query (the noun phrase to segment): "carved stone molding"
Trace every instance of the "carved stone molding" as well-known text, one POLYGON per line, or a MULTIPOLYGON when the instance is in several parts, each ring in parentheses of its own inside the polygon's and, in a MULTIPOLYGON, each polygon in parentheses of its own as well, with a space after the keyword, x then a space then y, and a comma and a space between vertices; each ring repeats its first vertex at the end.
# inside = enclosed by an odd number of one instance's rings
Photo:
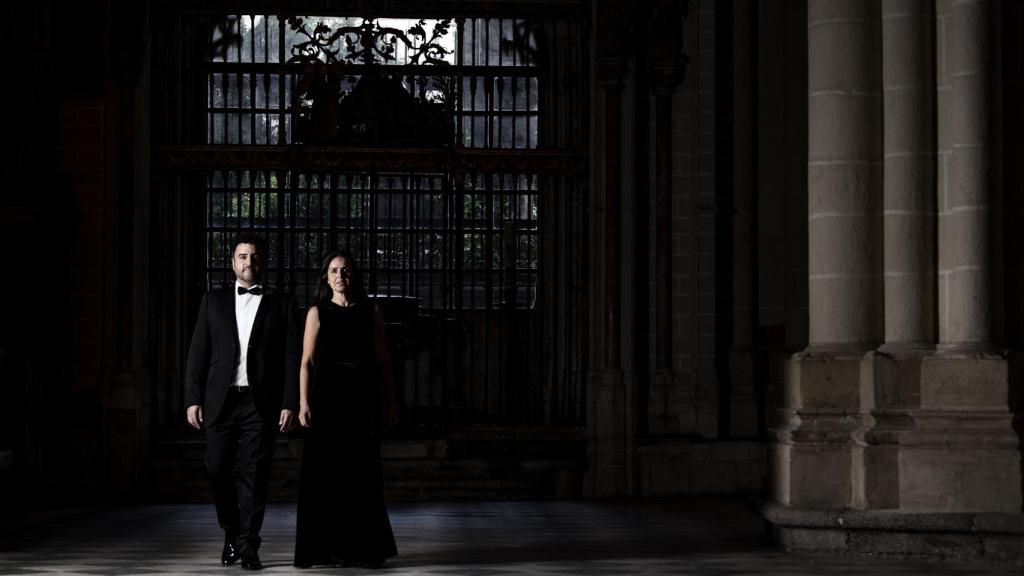
POLYGON ((605 87, 617 87, 621 88, 624 80, 629 70, 629 65, 625 58, 611 57, 606 58, 599 58, 596 63, 596 77, 598 85, 605 87))
POLYGON ((125 86, 137 87, 143 69, 145 40, 144 32, 148 15, 145 9, 145 3, 129 3, 125 6, 113 11, 111 26, 120 32, 112 37, 110 56, 112 60, 112 71, 116 80, 125 86))
POLYGON ((684 80, 688 64, 688 59, 685 55, 677 59, 657 60, 650 60, 647 67, 648 81, 652 93, 656 95, 671 95, 684 80))
POLYGON ((653 0, 650 7, 650 17, 648 21, 648 61, 647 70, 651 91, 657 95, 668 95, 673 93, 685 76, 689 59, 683 52, 683 21, 688 13, 689 0, 653 0))
POLYGON ((596 50, 599 60, 603 58, 624 58, 634 52, 635 7, 632 2, 621 0, 596 0, 594 6, 596 13, 596 50))
POLYGON ((653 0, 651 3, 648 24, 648 57, 653 60, 676 59, 682 54, 683 38, 683 19, 688 15, 689 0, 653 0))

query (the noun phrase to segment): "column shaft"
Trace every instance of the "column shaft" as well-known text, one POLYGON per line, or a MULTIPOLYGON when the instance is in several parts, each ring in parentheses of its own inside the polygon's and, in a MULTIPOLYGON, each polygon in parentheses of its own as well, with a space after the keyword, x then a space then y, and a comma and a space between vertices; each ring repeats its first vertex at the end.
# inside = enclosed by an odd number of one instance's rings
POLYGON ((992 189, 992 38, 990 33, 991 3, 987 0, 958 0, 948 5, 948 16, 943 18, 944 32, 944 57, 940 59, 940 96, 938 101, 941 142, 939 209, 939 337, 941 343, 954 346, 983 347, 991 343, 993 320, 993 248, 991 236, 992 189))
POLYGON ((671 370, 672 336, 671 331, 672 313, 671 287, 672 283, 671 222, 672 213, 671 202, 671 114, 672 110, 671 93, 666 90, 656 96, 656 201, 656 332, 655 367, 659 370, 671 370))
POLYGON ((672 95, 685 76, 687 59, 682 53, 681 24, 689 3, 670 0, 656 0, 652 5, 650 34, 648 45, 648 82, 655 97, 655 142, 656 206, 655 215, 656 237, 656 281, 655 297, 656 311, 655 334, 655 368, 660 371, 670 371, 672 367, 672 221, 672 167, 671 162, 673 129, 672 124, 672 95))
POLYGON ((934 13, 932 0, 902 0, 882 3, 884 119, 884 186, 885 340, 887 344, 905 345, 933 343, 935 338, 935 182, 934 31, 934 13))
POLYGON ((611 83, 604 87, 605 99, 605 251, 605 369, 618 369, 621 364, 621 278, 621 159, 621 113, 622 103, 621 84, 611 83))
POLYGON ((808 177, 809 199, 809 338, 811 347, 863 347, 877 344, 882 338, 882 255, 881 251, 882 137, 879 3, 862 1, 840 2, 812 0, 808 1, 809 91, 808 177))

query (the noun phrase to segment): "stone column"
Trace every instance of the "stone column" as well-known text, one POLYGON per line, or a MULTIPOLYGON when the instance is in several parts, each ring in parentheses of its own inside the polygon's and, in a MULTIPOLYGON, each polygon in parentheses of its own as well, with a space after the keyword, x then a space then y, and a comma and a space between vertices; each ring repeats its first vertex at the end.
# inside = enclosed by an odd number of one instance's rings
MULTIPOLYGON (((1018 560, 1024 553, 1020 448, 1009 408, 1010 370, 1006 359, 992 349, 993 247, 991 173, 992 55, 992 7, 987 0, 888 0, 882 3, 882 54, 877 66, 884 71, 885 175, 885 230, 885 345, 862 356, 859 364, 838 354, 817 353, 823 334, 832 347, 840 335, 852 344, 864 341, 869 323, 861 320, 842 330, 844 305, 833 300, 832 326, 816 326, 815 301, 834 298, 826 290, 817 296, 811 280, 811 347, 789 365, 784 425, 779 427, 773 453, 774 501, 764 509, 784 547, 796 549, 922 554, 1018 560), (938 209, 938 299, 930 299, 933 226, 932 203, 938 209), (938 174, 934 193, 931 174, 938 174)), ((811 161, 811 220, 824 191, 814 177, 814 156, 824 145, 813 136, 820 129, 859 134, 872 130, 876 120, 854 114, 852 109, 833 117, 816 115, 814 97, 819 78, 814 52, 833 53, 846 42, 869 39, 870 14, 855 15, 860 31, 833 29, 831 50, 815 42, 815 19, 835 27, 857 9, 867 11, 869 3, 810 1, 809 10, 811 161)), ((854 173, 844 180, 849 201, 859 187, 869 188, 867 175, 854 173)), ((811 224, 811 278, 816 272, 816 244, 842 233, 816 234, 811 224)), ((850 238, 849 251, 869 250, 860 238, 850 238)), ((853 286, 839 296, 857 298, 861 293, 853 286)), ((865 95, 873 93, 863 84, 856 92, 865 95)))
POLYGON ((649 87, 655 101, 655 188, 656 198, 654 223, 656 232, 655 259, 655 363, 648 376, 658 390, 670 389, 676 385, 672 361, 673 344, 672 325, 673 314, 672 297, 673 274, 672 269, 672 183, 673 95, 685 77, 689 60, 683 52, 683 19, 689 8, 688 0, 654 0, 649 19, 647 71, 649 87))
POLYGON ((1005 358, 991 350, 993 295, 991 156, 991 9, 987 1, 941 1, 936 8, 930 1, 904 0, 884 3, 884 41, 886 160, 886 344, 874 356, 870 389, 874 427, 863 436, 866 443, 864 505, 866 509, 897 509, 908 512, 1020 512, 1020 459, 1008 405, 1009 371, 1005 358), (936 306, 931 298, 934 226, 931 211, 935 197, 938 203, 939 289, 938 311, 940 347, 934 348, 936 306), (939 137, 938 187, 933 192, 933 127, 936 108, 939 137), (932 107, 933 86, 938 86, 938 107, 932 107))
POLYGON ((605 338, 604 367, 610 370, 618 370, 621 366, 621 213, 622 173, 621 167, 622 141, 622 79, 625 75, 625 60, 620 58, 604 58, 598 64, 600 81, 604 98, 604 161, 605 267, 604 331, 605 338))
POLYGON ((596 45, 600 48, 595 64, 598 106, 593 127, 599 133, 595 141, 601 143, 594 162, 598 168, 592 175, 599 183, 596 188, 604 193, 594 199, 600 207, 593 212, 603 220, 592 222, 595 227, 603 226, 603 249, 591 253, 604 261, 603 293, 596 303, 599 317, 594 328, 600 327, 602 347, 594 356, 597 361, 589 378, 587 398, 588 468, 584 482, 584 492, 591 497, 613 497, 625 495, 630 488, 633 433, 628 429, 632 416, 622 369, 621 322, 621 298, 622 152, 622 93, 629 68, 627 58, 631 44, 633 6, 621 0, 602 0, 594 3, 596 45))
POLYGON ((931 346, 935 341, 935 151, 934 60, 934 14, 931 0, 898 0, 882 2, 884 114, 884 182, 885 342, 888 347, 931 346))
POLYGON ((773 432, 771 475, 773 499, 785 505, 807 508, 859 507, 862 498, 863 446, 857 439, 867 423, 863 413, 866 400, 861 389, 863 356, 882 340, 882 127, 880 51, 880 10, 878 2, 810 0, 808 4, 808 109, 809 119, 808 174, 809 294, 810 346, 792 358, 787 367, 784 404, 773 432))
POLYGON ((993 62, 991 26, 991 3, 987 0, 958 0, 948 4, 948 17, 943 17, 945 58, 940 63, 942 78, 939 101, 939 130, 942 135, 940 175, 939 216, 939 337, 944 347, 985 349, 992 341, 993 314, 992 199, 993 140, 991 130, 993 86, 993 62))
POLYGON ((144 23, 150 17, 144 4, 110 13, 111 29, 128 31, 109 45, 105 75, 105 160, 112 178, 106 182, 106 222, 104 271, 107 290, 105 308, 110 314, 104 327, 103 368, 101 387, 103 454, 107 479, 103 487, 109 497, 125 500, 142 495, 149 477, 151 436, 150 383, 144 346, 147 335, 145 317, 147 297, 145 239, 148 233, 149 206, 143 189, 150 181, 142 176, 149 167, 137 137, 146 135, 145 120, 149 110, 137 107, 147 60, 144 23))
POLYGON ((880 278, 881 251, 880 206, 882 183, 882 135, 879 54, 880 25, 877 2, 808 1, 809 84, 809 151, 808 174, 809 196, 809 339, 811 348, 867 348, 880 342, 883 317, 877 304, 883 299, 880 278))
POLYGON ((995 141, 992 133, 994 68, 993 7, 989 0, 939 0, 936 5, 938 168, 938 352, 922 360, 912 415, 913 430, 901 441, 899 507, 905 510, 938 510, 950 512, 1020 512, 1022 503, 1019 440, 1012 426, 1010 368, 1005 356, 993 348, 994 273, 993 162, 995 141))
POLYGON ((648 71, 650 85, 655 97, 655 112, 656 148, 655 157, 656 189, 656 294, 655 369, 661 371, 671 371, 672 337, 671 331, 672 313, 671 301, 672 277, 671 223, 672 215, 671 197, 672 169, 671 163, 672 115, 672 96, 685 75, 687 59, 682 55, 679 29, 682 24, 682 13, 686 3, 659 0, 655 2, 651 24, 648 71))
POLYGON ((915 399, 920 397, 921 363, 935 347, 935 182, 934 13, 932 0, 897 0, 882 3, 882 62, 884 105, 884 192, 885 344, 869 357, 871 368, 867 382, 871 401, 862 407, 875 418, 874 429, 865 433, 863 498, 858 502, 866 509, 899 508, 901 486, 907 484, 906 471, 901 465, 901 443, 908 440, 914 427, 910 412, 917 407, 915 399))

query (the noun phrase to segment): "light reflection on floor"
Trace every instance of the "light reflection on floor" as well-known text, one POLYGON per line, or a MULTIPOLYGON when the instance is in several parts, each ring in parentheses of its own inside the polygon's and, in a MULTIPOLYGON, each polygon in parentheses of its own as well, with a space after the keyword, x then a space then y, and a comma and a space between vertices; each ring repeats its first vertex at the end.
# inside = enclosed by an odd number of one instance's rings
MULTIPOLYGON (((746 511, 740 501, 727 499, 697 499, 693 500, 629 503, 561 502, 398 503, 389 507, 400 554, 379 573, 432 575, 487 574, 589 575, 596 574, 706 574, 710 575, 769 574, 890 574, 909 575, 1024 574, 1024 567, 993 564, 967 564, 959 562, 907 561, 885 558, 793 555, 774 550, 765 541, 762 519, 746 511)), ((221 567, 218 562, 222 536, 216 524, 212 505, 186 504, 120 508, 91 508, 23 514, 0 520, 0 574, 222 574, 241 569, 221 567)), ((357 568, 320 568, 300 571, 291 566, 295 505, 276 503, 269 506, 260 553, 267 573, 364 574, 374 571, 357 568)))

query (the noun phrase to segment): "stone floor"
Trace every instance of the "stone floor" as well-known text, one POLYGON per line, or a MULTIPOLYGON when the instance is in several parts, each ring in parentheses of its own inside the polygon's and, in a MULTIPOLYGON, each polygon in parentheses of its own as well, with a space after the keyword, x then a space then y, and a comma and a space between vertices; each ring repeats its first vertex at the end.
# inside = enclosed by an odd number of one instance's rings
MULTIPOLYGON (((765 575, 774 574, 880 574, 909 575, 1024 574, 1024 566, 900 560, 886 558, 789 555, 766 545, 761 520, 744 509, 742 502, 728 499, 695 499, 633 503, 563 502, 504 502, 391 504, 390 511, 400 554, 379 571, 383 574, 456 575, 534 574, 539 575, 651 574, 765 575)), ((120 508, 84 508, 0 517, 0 574, 212 574, 241 573, 240 567, 222 568, 217 561, 222 540, 210 505, 187 504, 120 508)), ((296 570, 291 565, 295 505, 273 503, 268 510, 261 553, 266 573, 341 574, 366 574, 374 571, 356 568, 296 570)))

